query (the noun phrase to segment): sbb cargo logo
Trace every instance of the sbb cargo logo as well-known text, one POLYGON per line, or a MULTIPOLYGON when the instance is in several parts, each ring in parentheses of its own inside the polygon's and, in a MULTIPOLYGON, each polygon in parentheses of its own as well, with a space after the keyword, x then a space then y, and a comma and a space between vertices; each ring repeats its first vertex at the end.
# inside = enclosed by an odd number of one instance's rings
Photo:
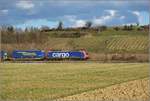
POLYGON ((52 57, 59 58, 67 58, 71 55, 68 53, 52 53, 52 57))

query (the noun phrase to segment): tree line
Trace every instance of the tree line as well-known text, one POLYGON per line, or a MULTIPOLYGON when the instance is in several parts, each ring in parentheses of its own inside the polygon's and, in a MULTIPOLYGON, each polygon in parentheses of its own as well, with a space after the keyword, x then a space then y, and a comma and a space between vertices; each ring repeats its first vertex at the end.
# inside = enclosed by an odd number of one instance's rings
MULTIPOLYGON (((91 33, 99 33, 108 29, 109 27, 105 25, 101 25, 93 26, 93 23, 91 21, 87 21, 85 25, 86 26, 75 28, 64 28, 63 22, 61 20, 58 24, 57 28, 51 28, 47 26, 43 26, 40 28, 32 27, 28 27, 23 30, 19 28, 16 28, 12 26, 2 26, 0 27, 1 37, 1 43, 33 43, 31 42, 38 43, 43 43, 47 41, 49 36, 56 37, 70 37, 75 38, 80 37, 86 35, 90 32, 91 33)), ((130 24, 132 25, 125 25, 121 27, 120 26, 112 27, 110 27, 116 31, 123 30, 128 31, 135 30, 142 30, 149 29, 149 25, 145 26, 140 26, 139 24, 135 25, 134 25, 130 24)))

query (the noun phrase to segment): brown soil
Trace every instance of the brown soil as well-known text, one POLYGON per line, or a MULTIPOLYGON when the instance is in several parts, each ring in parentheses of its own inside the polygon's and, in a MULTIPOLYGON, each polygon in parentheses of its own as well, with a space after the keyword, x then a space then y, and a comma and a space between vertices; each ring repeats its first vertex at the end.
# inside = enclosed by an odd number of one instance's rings
POLYGON ((98 89, 93 91, 85 92, 81 94, 74 95, 59 99, 56 100, 59 101, 149 101, 150 99, 150 88, 149 90, 150 85, 148 84, 150 84, 150 80, 148 78, 144 78, 146 79, 136 80, 120 84, 115 85, 102 89, 98 89))

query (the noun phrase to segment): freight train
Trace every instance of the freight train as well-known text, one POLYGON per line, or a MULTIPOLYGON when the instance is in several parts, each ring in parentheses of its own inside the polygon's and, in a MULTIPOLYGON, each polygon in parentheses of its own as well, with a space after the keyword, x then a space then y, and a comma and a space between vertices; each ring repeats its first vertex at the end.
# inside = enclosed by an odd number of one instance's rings
POLYGON ((84 50, 76 51, 56 51, 50 50, 52 51, 45 52, 41 50, 14 50, 9 57, 8 54, 6 51, 0 51, 0 57, 2 61, 9 60, 15 60, 13 61, 22 60, 66 60, 64 59, 73 60, 87 60, 89 57, 88 53, 84 50))

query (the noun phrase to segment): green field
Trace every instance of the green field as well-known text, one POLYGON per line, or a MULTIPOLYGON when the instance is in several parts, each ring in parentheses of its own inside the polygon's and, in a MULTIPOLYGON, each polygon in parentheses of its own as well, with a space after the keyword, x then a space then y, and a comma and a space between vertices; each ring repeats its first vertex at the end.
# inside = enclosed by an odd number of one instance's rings
POLYGON ((112 85, 128 81, 145 78, 149 76, 148 67, 148 63, 109 63, 105 64, 99 63, 63 63, 35 64, 31 63, 27 64, 23 63, 24 64, 13 63, 3 64, 1 62, 0 67, 0 88, 1 86, 0 95, 0 100, 32 100, 42 100, 55 99, 63 97, 70 95, 81 93, 86 91, 90 91, 99 88, 103 88, 112 85))

